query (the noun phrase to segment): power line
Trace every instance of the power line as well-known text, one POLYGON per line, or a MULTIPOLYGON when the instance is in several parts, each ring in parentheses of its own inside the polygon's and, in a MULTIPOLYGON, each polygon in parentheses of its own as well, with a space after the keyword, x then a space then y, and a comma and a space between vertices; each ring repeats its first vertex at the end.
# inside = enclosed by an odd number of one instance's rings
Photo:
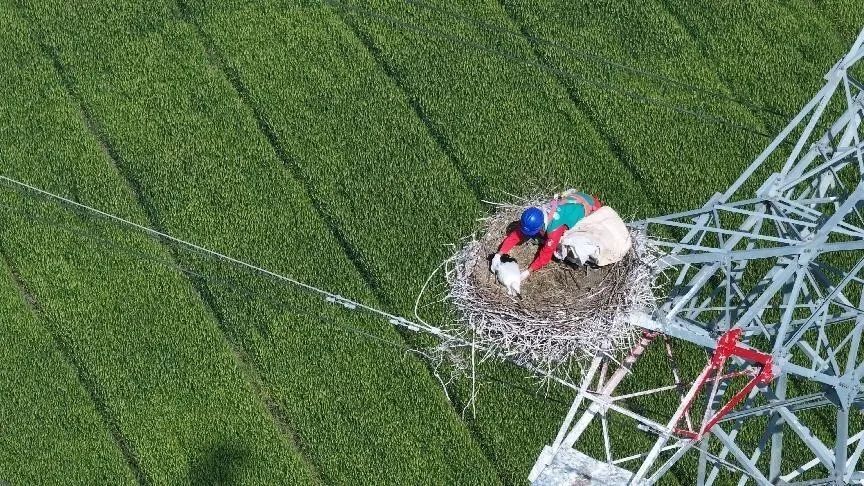
POLYGON ((751 110, 774 115, 786 121, 794 116, 763 105, 758 104, 745 98, 727 94, 699 86, 664 75, 618 62, 590 52, 575 49, 562 43, 537 36, 525 31, 517 32, 468 15, 462 14, 422 0, 405 0, 406 3, 458 19, 471 22, 488 31, 526 39, 531 42, 544 45, 558 49, 576 57, 602 64, 676 86, 695 93, 700 93, 711 97, 736 103, 751 110))
POLYGON ((552 73, 558 76, 565 77, 585 86, 617 94, 638 103, 657 106, 665 109, 697 118, 707 122, 723 126, 770 139, 775 136, 759 130, 704 111, 687 108, 668 101, 626 90, 611 84, 578 76, 565 70, 536 61, 530 60, 508 52, 500 50, 447 33, 409 23, 395 17, 367 9, 342 3, 335 0, 323 0, 327 4, 344 11, 357 13, 370 19, 389 24, 394 28, 412 31, 429 36, 441 38, 455 44, 473 48, 478 51, 492 54, 511 61, 552 73))
MULTIPOLYGON (((359 309, 386 319, 392 325, 405 328, 412 331, 431 334, 443 340, 447 340, 468 346, 475 345, 449 335, 438 327, 412 321, 380 309, 375 308, 260 267, 142 225, 53 193, 7 176, 0 175, 0 181, 11 184, 13 188, 31 196, 35 194, 59 203, 80 214, 81 212, 102 217, 113 223, 122 225, 139 231, 151 238, 168 242, 181 250, 198 254, 214 259, 223 261, 283 283, 287 283, 305 291, 322 296, 327 302, 340 305, 350 310, 359 309)), ((185 274, 210 281, 245 293, 254 298, 261 298, 235 283, 204 274, 187 268, 174 262, 148 255, 134 250, 122 248, 109 240, 92 235, 79 235, 83 237, 88 237, 155 263, 163 265, 185 274)), ((330 326, 342 327, 346 330, 389 345, 399 347, 406 352, 419 353, 402 343, 393 342, 346 324, 330 322, 317 315, 316 319, 330 326)), ((576 389, 575 385, 561 378, 529 366, 521 366, 572 389, 576 389)), ((16 210, 31 219, 35 217, 25 211, 16 210)), ((69 229, 63 229, 74 234, 79 233, 69 229)), ((512 386, 524 390, 517 384, 512 386)), ((498 356, 509 362, 507 357, 498 356)), ((275 304, 277 300, 269 300, 275 304)), ((11 209, 8 205, 0 204, 11 209)))
MULTIPOLYGON (((87 231, 74 229, 66 225, 51 221, 45 216, 39 217, 22 208, 16 208, 0 202, 0 207, 16 213, 29 221, 46 225, 80 239, 87 240, 95 244, 104 251, 108 249, 125 254, 137 260, 162 266, 170 270, 219 286, 248 298, 266 302, 278 310, 287 303, 272 296, 263 296, 234 281, 202 273, 167 259, 159 258, 133 249, 87 231)), ((406 354, 411 353, 421 358, 430 359, 427 354, 404 343, 390 340, 361 328, 330 319, 324 319, 321 314, 305 313, 306 317, 342 332, 354 334, 368 341, 396 349, 406 354)), ((508 388, 520 391, 528 395, 532 394, 552 403, 566 405, 566 402, 548 395, 542 395, 524 386, 483 373, 475 373, 478 379, 491 381, 508 388)), ((181 246, 180 251, 186 251, 181 246)))
POLYGON ((356 308, 362 309, 389 319, 392 323, 409 327, 421 328, 425 331, 435 334, 441 334, 441 329, 430 326, 426 326, 409 321, 403 318, 379 309, 368 306, 322 289, 252 264, 159 231, 81 203, 0 174, 0 180, 19 188, 24 189, 72 207, 89 212, 112 221, 132 228, 159 239, 169 241, 180 246, 208 256, 222 260, 244 268, 302 288, 308 291, 322 296, 329 301, 356 308))

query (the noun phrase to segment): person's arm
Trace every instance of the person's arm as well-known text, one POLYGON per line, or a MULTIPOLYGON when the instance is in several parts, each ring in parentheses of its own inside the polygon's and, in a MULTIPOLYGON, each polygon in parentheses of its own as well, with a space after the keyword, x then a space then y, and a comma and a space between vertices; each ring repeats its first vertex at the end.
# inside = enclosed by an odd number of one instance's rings
MULTIPOLYGON (((546 241, 542 249, 538 253, 534 260, 529 267, 529 271, 532 272, 538 270, 546 265, 551 261, 563 235, 567 229, 566 225, 562 225, 547 235, 546 241)), ((523 274, 523 278, 528 276, 523 274)))
POLYGON ((516 246, 524 241, 522 233, 517 229, 510 232, 505 238, 502 242, 499 247, 498 254, 506 254, 516 246))

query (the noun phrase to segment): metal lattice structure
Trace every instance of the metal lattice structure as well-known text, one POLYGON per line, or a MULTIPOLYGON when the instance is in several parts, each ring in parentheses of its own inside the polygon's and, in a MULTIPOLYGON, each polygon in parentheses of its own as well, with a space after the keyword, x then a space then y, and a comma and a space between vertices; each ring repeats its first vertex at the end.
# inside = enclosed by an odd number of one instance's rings
POLYGON ((655 313, 632 316, 644 331, 642 339, 620 363, 598 356, 587 369, 577 395, 554 442, 543 451, 529 478, 537 484, 654 484, 685 458, 696 465, 695 477, 700 485, 754 482, 758 484, 864 484, 864 469, 860 463, 864 445, 861 411, 864 407, 864 356, 859 352, 864 326, 864 150, 861 140, 864 87, 854 74, 864 70, 864 34, 862 30, 849 52, 830 69, 820 90, 725 192, 715 194, 702 208, 639 222, 666 251, 659 270, 669 278, 667 298, 655 313), (688 382, 670 358, 669 385, 639 390, 639 366, 651 346, 672 358, 674 345, 706 350, 707 364, 688 382), (680 404, 660 417, 627 406, 631 398, 668 393, 680 404), (653 436, 649 446, 628 458, 613 455, 610 434, 632 434, 653 436), (605 456, 599 460, 577 451, 587 429, 599 421, 605 456), (629 430, 612 430, 613 417, 636 426, 629 430), (629 393, 617 392, 629 377, 629 393))

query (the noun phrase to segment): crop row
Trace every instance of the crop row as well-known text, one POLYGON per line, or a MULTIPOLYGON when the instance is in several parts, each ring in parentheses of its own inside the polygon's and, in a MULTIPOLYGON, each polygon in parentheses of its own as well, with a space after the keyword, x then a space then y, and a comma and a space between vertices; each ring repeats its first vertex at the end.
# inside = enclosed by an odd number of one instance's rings
MULTIPOLYGON (((407 314, 424 279, 446 255, 446 245, 471 231, 478 207, 476 197, 503 199, 504 191, 523 192, 530 183, 539 190, 543 186, 577 183, 617 200, 633 202, 638 197, 626 169, 612 159, 603 142, 587 123, 573 124, 580 116, 558 84, 545 73, 414 32, 374 23, 346 8, 282 9, 271 6, 251 6, 237 9, 196 5, 192 14, 230 66, 250 89, 252 104, 260 109, 310 186, 314 195, 324 201, 391 308, 407 314), (590 158, 609 161, 589 164, 577 171, 569 171, 568 160, 590 158), (554 104, 556 111, 543 109, 554 104)), ((502 477, 508 482, 521 481, 537 452, 553 433, 564 407, 535 395, 494 385, 483 390, 478 418, 468 421, 502 477)), ((485 40, 486 32, 467 25, 457 34, 485 40)), ((525 372, 489 370, 517 382, 525 372)))
MULTIPOLYGON (((647 157, 653 163, 670 148, 661 142, 671 127, 692 122, 691 118, 658 107, 635 104, 613 92, 573 86, 576 77, 563 74, 564 69, 548 63, 548 56, 521 35, 503 35, 501 31, 520 32, 523 27, 509 18, 513 13, 485 5, 446 5, 451 12, 443 15, 441 10, 379 2, 372 5, 375 17, 362 13, 369 5, 349 10, 349 19, 361 26, 414 97, 423 100, 424 109, 443 129, 456 147, 484 173, 498 176, 487 184, 523 193, 532 172, 552 185, 569 183, 596 191, 625 215, 647 215, 685 204, 673 189, 680 189, 680 178, 650 177, 641 161, 647 157), (626 134, 612 132, 608 125, 630 119, 626 134), (492 140, 499 128, 515 134, 508 141, 492 140), (546 143, 559 149, 560 154, 539 150, 525 152, 546 143), (484 159, 483 153, 499 149, 494 160, 484 159), (481 116, 489 117, 488 124, 467 122, 481 116), (518 116, 529 112, 536 126, 518 116), (382 20, 381 12, 400 21, 382 20), (625 138, 632 134, 639 137, 631 142, 625 138), (509 96, 507 104, 495 99, 509 96)), ((524 475, 540 447, 553 433, 560 416, 539 413, 539 400, 523 401, 519 406, 497 407, 488 403, 507 403, 503 397, 490 393, 481 398, 488 414, 473 423, 478 434, 486 437, 487 448, 495 453, 504 476, 513 481, 524 475)), ((566 72, 593 79, 595 73, 586 66, 565 66, 566 72)), ((698 179, 686 189, 706 191, 698 179)), ((650 93, 650 87, 641 87, 641 94, 650 93)), ((691 169, 684 177, 701 172, 691 169)), ((621 441, 635 441, 622 436, 621 441)))
MULTIPOLYGON (((75 363, 38 313, 40 304, 22 283, 16 269, 9 267, 8 248, 5 226, 8 221, 3 215, 4 230, 0 237, 0 266, 0 332, 4 337, 3 351, 0 355, 0 367, 3 371, 0 381, 0 391, 4 398, 0 404, 0 420, 3 430, 0 440, 0 480, 16 482, 44 483, 59 479, 57 475, 61 470, 67 480, 86 483, 127 480, 133 479, 97 408, 80 385, 81 378, 76 371, 75 363)), ((27 31, 19 19, 4 7, 2 17, 5 28, 0 34, 0 60, 10 68, 3 70, 0 94, 6 107, 0 117, 3 126, 16 126, 23 106, 14 101, 21 99, 23 83, 34 78, 28 67, 17 67, 20 58, 29 54, 20 44, 21 34, 27 31)), ((9 166, 9 159, 17 153, 15 147, 28 137, 18 132, 22 140, 6 135, 0 136, 5 168, 9 166)), ((36 76, 34 86, 44 89, 47 84, 36 76)))
MULTIPOLYGON (((270 134, 265 121, 246 102, 258 88, 239 86, 231 70, 223 67, 208 43, 185 18, 187 9, 169 2, 154 2, 143 9, 119 8, 109 2, 97 2, 86 8, 40 4, 30 9, 82 102, 98 122, 97 130, 112 147, 113 157, 147 214, 146 224, 291 276, 372 303, 374 296, 366 287, 340 231, 327 225, 335 201, 315 199, 303 175, 292 168, 293 154, 270 134)), ((321 310, 321 301, 286 297, 286 289, 262 286, 253 299, 196 279, 191 284, 247 367, 260 379, 261 394, 285 427, 284 435, 295 440, 319 477, 327 483, 379 481, 384 470, 390 482, 411 483, 432 477, 446 483, 494 482, 494 477, 465 428, 445 400, 437 384, 416 358, 403 359, 403 353, 334 331, 327 321, 377 331, 390 340, 399 340, 396 331, 356 316, 321 310), (282 302, 279 306, 267 303, 268 298, 282 302), (313 317, 325 311, 324 322, 313 317)), ((315 18, 301 9, 293 22, 307 26, 308 35, 325 42, 328 36, 311 22, 315 18)), ((181 264, 191 264, 212 272, 224 271, 185 253, 172 250, 173 257, 181 264)), ((324 172, 340 167, 336 160, 317 169, 324 172)), ((262 24, 278 23, 278 17, 262 24)))
MULTIPOLYGON (((423 213, 440 214, 435 201, 413 195, 422 186, 413 180, 403 188, 393 185, 413 177, 437 189, 452 188, 452 174, 461 172, 469 188, 482 195, 493 187, 521 193, 531 179, 555 186, 575 177, 594 181, 630 167, 644 185, 620 183, 631 175, 623 172, 610 196, 626 210, 642 197, 650 203, 638 205, 641 213, 689 208, 735 178, 764 140, 751 132, 772 129, 777 117, 761 118, 733 99, 734 92, 707 102, 697 93, 667 92, 632 74, 622 84, 633 93, 663 97, 660 102, 678 104, 754 127, 748 131, 664 107, 638 104, 618 91, 587 89, 571 73, 620 85, 622 80, 595 65, 575 64, 518 37, 500 35, 500 29, 529 28, 512 22, 496 7, 463 5, 455 15, 440 15, 440 10, 388 4, 336 5, 333 9, 357 35, 353 40, 333 27, 334 36, 349 44, 342 53, 362 42, 378 66, 377 75, 367 61, 352 65, 352 76, 340 74, 339 63, 326 55, 311 60, 301 32, 291 25, 281 26, 277 37, 262 36, 243 19, 256 18, 255 9, 196 9, 207 35, 211 36, 233 71, 256 90, 250 103, 262 110, 321 198, 333 203, 336 223, 344 230, 385 295, 407 301, 426 273, 412 274, 418 259, 439 261, 439 252, 422 253, 436 237, 449 242, 447 220, 435 224, 423 213), (453 167, 442 173, 437 163, 429 169, 411 164, 408 171, 388 153, 388 140, 376 141, 375 133, 395 133, 380 117, 362 116, 358 110, 375 113, 366 103, 359 109, 353 100, 383 84, 383 72, 414 109, 414 121, 404 107, 392 109, 391 119, 412 137, 420 120, 453 167), (557 172, 570 161, 544 166, 542 149, 525 158, 524 148, 553 144, 560 149, 575 140, 583 145, 582 154, 607 161, 580 166, 567 176, 557 172), (406 241, 401 222, 407 214, 426 223, 403 256, 380 241, 406 241), (386 180, 388 189, 431 204, 405 208, 401 197, 391 202, 380 196, 389 190, 374 191, 375 200, 364 199, 377 180, 386 180), (318 79, 295 91, 280 89, 308 76, 306 65, 322 66, 318 79), (332 120, 309 105, 309 98, 337 107, 332 120), (594 124, 555 123, 563 108, 571 118, 588 116, 594 124), (334 159, 347 161, 338 176, 318 169, 334 159), (531 102, 557 107, 555 112, 539 109, 531 102), (501 133, 512 134, 507 141, 490 138, 501 133), (310 123, 321 124, 320 134, 308 128, 310 123), (590 139, 598 145, 593 150, 583 146, 590 139), (362 80, 371 77, 377 82, 368 87, 362 80), (611 159, 604 142, 620 160, 611 159), (368 240, 370 226, 380 229, 368 240), (280 44, 280 39, 292 39, 291 45, 280 44), (518 120, 519 126, 508 125, 507 120, 518 120), (527 122, 523 112, 537 118, 527 122), (370 208, 359 215, 356 207, 370 208), (352 191, 351 181, 362 184, 352 191), (525 142, 518 138, 528 131, 525 142)), ((638 20, 634 37, 620 46, 608 41, 598 52, 639 66, 648 53, 676 53, 661 69, 674 77, 683 60, 701 84, 724 90, 724 85, 702 58, 698 46, 679 25, 675 38, 657 39, 654 33, 675 24, 675 18, 654 6, 643 12, 626 6, 599 29, 598 37, 583 36, 580 41, 590 46, 603 42, 602 34, 626 24, 631 35, 638 20)), ((517 406, 495 411, 491 432, 475 421, 474 430, 492 452, 503 431, 512 430, 532 420, 524 415, 509 423, 503 417, 516 415, 517 406)), ((512 449, 495 454, 507 478, 519 476, 538 443, 510 442, 512 449)), ((657 58, 648 58, 646 69, 656 69, 657 58)), ((552 32, 550 37, 568 40, 566 32, 552 32)), ((279 9, 264 9, 264 15, 279 16, 279 9)), ((548 16, 540 24, 556 27, 548 16)), ((375 98, 391 99, 393 90, 375 98)))
MULTIPOLYGON (((508 24, 486 8, 461 5, 434 6, 411 10, 403 6, 375 4, 371 16, 367 5, 353 11, 369 31, 381 30, 378 40, 387 47, 404 35, 407 55, 414 55, 424 42, 442 51, 457 36, 480 45, 474 51, 509 61, 530 59, 531 54, 566 87, 571 100, 590 118, 623 164, 631 168, 641 182, 652 209, 641 207, 641 214, 686 209, 701 204, 711 193, 727 186, 743 169, 784 119, 785 112, 794 111, 819 84, 819 66, 799 66, 800 76, 788 78, 786 67, 801 64, 801 54, 787 46, 782 48, 784 63, 771 66, 787 77, 775 76, 776 80, 799 88, 792 101, 780 106, 752 95, 741 80, 725 70, 719 78, 712 61, 705 59, 708 42, 692 34, 692 27, 658 5, 576 5, 552 4, 504 6, 514 22, 508 24), (703 92, 658 86, 658 80, 613 69, 596 59, 597 54, 642 69, 695 83, 721 93, 707 101, 703 92), (511 32, 525 31, 534 52, 526 53, 513 44, 511 32), (531 34, 560 41, 567 49, 533 40, 531 34), (483 45, 483 33, 470 37, 471 27, 482 29, 495 40, 483 45), (574 52, 588 53, 593 57, 574 56, 574 52), (432 40, 429 32, 443 33, 432 40), (657 102, 645 102, 648 95, 657 102), (386 29, 401 31, 394 34, 386 29)), ((403 79, 410 79, 411 61, 398 59, 399 48, 384 48, 384 57, 393 56, 394 71, 403 79)), ((775 41, 769 31, 752 33, 754 40, 741 33, 736 46, 766 46, 775 41)), ((428 55, 416 56, 416 70, 423 73, 423 79, 451 90, 455 84, 428 75, 428 55)), ((813 49, 828 52, 842 44, 831 34, 823 34, 813 49)), ((693 355, 688 363, 694 369, 704 364, 701 355, 693 355)), ((757 6, 754 14, 767 17, 768 6, 757 6)), ((708 34, 719 37, 727 33, 728 29, 714 28, 708 34)), ((751 63, 763 72, 767 63, 761 59, 751 63)), ((781 16, 788 23, 794 23, 795 17, 781 16)), ((668 409, 674 401, 659 404, 668 409)), ((416 97, 415 85, 407 83, 416 97)), ((711 19, 723 17, 716 12, 711 19)))
POLYGON ((131 482, 133 478, 97 409, 81 385, 74 366, 40 320, 27 307, 9 269, 4 267, 0 293, 0 330, 5 338, 0 360, 4 372, 0 381, 0 392, 5 397, 0 406, 0 419, 5 431, 0 438, 0 451, 5 459, 0 464, 0 479, 17 482, 46 483, 62 478, 77 483, 131 482))
MULTIPOLYGON (((258 483, 269 481, 310 482, 310 472, 292 444, 277 432, 263 404, 257 400, 216 324, 187 282, 174 273, 113 252, 105 252, 91 241, 77 238, 61 228, 99 233, 100 237, 153 256, 168 256, 158 245, 108 226, 96 227, 86 219, 3 187, 3 202, 13 208, 3 210, 2 241, 9 268, 28 290, 37 309, 38 322, 22 316, 19 326, 30 324, 30 352, 7 345, 11 356, 21 356, 18 368, 4 374, 3 387, 15 385, 22 390, 4 395, 4 406, 18 407, 18 415, 4 417, 4 441, 16 438, 24 442, 34 432, 32 420, 44 423, 43 436, 34 436, 4 456, 4 478, 14 482, 105 482, 132 481, 165 483, 235 481, 258 483), (14 373, 42 375, 42 380, 14 381, 14 373), (95 417, 83 414, 88 409, 100 411, 103 423, 94 424, 95 417), (68 363, 65 371, 57 362, 59 352, 68 363), (69 365, 76 369, 71 383, 61 381, 70 377, 69 365), (44 391, 45 383, 57 385, 58 390, 44 391), (33 467, 43 476, 31 476, 33 467)), ((137 221, 145 222, 131 192, 86 126, 85 120, 52 64, 49 54, 31 41, 32 27, 9 5, 4 5, 3 69, 3 173, 137 221)))
MULTIPOLYGON (((819 52, 845 48, 845 38, 807 23, 818 8, 802 2, 786 8, 757 3, 744 10, 674 5, 480 4, 469 2, 432 8, 391 1, 346 4, 263 2, 253 5, 153 2, 144 7, 120 7, 104 1, 82 7, 37 3, 26 8, 48 49, 25 48, 41 67, 36 73, 58 86, 50 56, 82 106, 104 154, 74 114, 66 116, 75 128, 48 126, 49 135, 75 134, 88 142, 89 158, 68 153, 71 142, 62 140, 21 151, 19 174, 211 247, 402 314, 410 313, 416 291, 453 242, 473 229, 473 219, 485 208, 477 200, 573 185, 596 193, 627 215, 643 216, 696 206, 733 179, 767 140, 754 132, 773 133, 785 112, 796 110, 820 80, 819 52), (573 53, 592 53, 722 92, 714 97, 573 53), (787 47, 780 39, 787 28, 803 32, 787 47), (734 10, 761 20, 761 29, 734 16, 734 10), (532 35, 560 41, 572 50, 531 39, 532 35)), ((521 482, 540 448, 552 436, 566 406, 510 387, 483 386, 476 419, 468 419, 473 440, 419 361, 344 332, 347 327, 373 331, 398 345, 400 336, 385 324, 342 313, 274 284, 243 276, 207 260, 90 223, 86 227, 137 249, 242 282, 253 296, 204 280, 161 272, 118 256, 107 259, 96 249, 18 222, 12 238, 34 237, 83 249, 68 272, 77 283, 117 277, 138 300, 139 316, 176 331, 177 343, 187 343, 192 328, 220 344, 204 365, 232 378, 228 391, 240 389, 237 366, 252 386, 244 406, 257 407, 255 435, 265 434, 261 447, 278 440, 260 424, 266 409, 280 434, 273 458, 214 445, 210 458, 248 465, 241 474, 273 479, 291 470, 295 481, 309 473, 328 483, 388 481, 462 483, 521 482), (108 265, 99 271, 80 262, 99 260, 108 265), (163 294, 169 311, 151 309, 163 294)), ((140 427, 153 409, 137 405, 132 391, 123 388, 107 404, 129 410, 118 423, 155 479, 176 481, 207 434, 185 436, 191 446, 168 444, 164 427, 148 435, 140 427)), ((123 288, 77 300, 50 286, 44 261, 17 254, 13 259, 39 287, 37 293, 56 300, 53 311, 80 326, 97 325, 75 306, 115 301, 123 288)), ((157 344, 136 354, 143 364, 130 383, 144 383, 164 353, 190 352, 183 344, 157 344)), ((119 352, 92 330, 87 340, 78 336, 79 353, 119 352)), ((117 308, 96 314, 115 327, 130 320, 117 308)), ((493 376, 516 382, 522 374, 505 367, 483 368, 493 376)), ((224 392, 212 377, 201 387, 203 396, 224 392)), ((200 416, 189 414, 179 421, 190 435, 200 416)), ((455 389, 457 411, 468 393, 461 385, 455 389)), ((100 362, 96 375, 124 372, 100 362)), ((159 397, 184 410, 176 392, 159 397)), ((230 405, 220 426, 239 418, 230 405)), ((618 437, 621 448, 641 439, 618 437)), ((111 392, 119 381, 99 380, 111 392)), ((693 356, 690 367, 702 366, 702 356, 693 356)), ((134 349, 134 334, 121 341, 134 349)), ((672 401, 643 406, 671 407, 672 401)))
MULTIPOLYGON (((770 113, 794 113, 818 88, 822 81, 822 75, 848 46, 828 29, 821 31, 812 24, 812 17, 799 18, 770 2, 757 2, 738 8, 672 3, 665 6, 620 4, 575 8, 570 4, 552 8, 549 4, 511 6, 516 18, 539 36, 551 36, 578 50, 591 48, 626 63, 675 76, 707 78, 699 83, 722 90, 732 99, 747 100, 746 105, 766 107, 751 114, 741 114, 736 106, 711 105, 711 112, 726 118, 732 118, 772 135, 785 120, 770 113), (621 43, 601 42, 604 32, 627 26, 627 35, 614 36, 621 43), (597 35, 587 31, 574 32, 568 25, 587 25, 589 16, 597 35), (613 12, 615 15, 592 15, 592 8, 613 12), (676 72, 676 62, 687 67, 687 73, 676 72), (806 33, 797 37, 783 34, 795 30, 806 33)), ((699 206, 712 192, 723 190, 769 140, 761 136, 652 109, 630 110, 616 98, 596 97, 574 82, 571 88, 587 105, 642 173, 662 212, 699 206)), ((558 68, 591 76, 600 76, 584 63, 576 63, 556 49, 540 46, 544 54, 558 68)), ((705 363, 701 353, 687 352, 679 359, 691 375, 705 363)), ((674 399, 635 404, 647 410, 668 410, 675 406, 674 399)), ((662 369, 664 357, 656 351, 645 358, 647 369, 662 369)), ((642 386, 650 388, 654 373, 646 372, 636 377, 642 386)), ((674 469, 687 482, 691 464, 685 463, 674 469)), ((628 436, 617 445, 626 452, 626 445, 640 442, 639 438, 628 436)), ((787 448, 790 459, 806 450, 799 444, 787 448)), ((751 191, 760 183, 761 172, 744 188, 751 191)), ((759 439, 754 428, 741 433, 754 442, 759 439)), ((627 85, 639 90, 633 79, 627 85)))

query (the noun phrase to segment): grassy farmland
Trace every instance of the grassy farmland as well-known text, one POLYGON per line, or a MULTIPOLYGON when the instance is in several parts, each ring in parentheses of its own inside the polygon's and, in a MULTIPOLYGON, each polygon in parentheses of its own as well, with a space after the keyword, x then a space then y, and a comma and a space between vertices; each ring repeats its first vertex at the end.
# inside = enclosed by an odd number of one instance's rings
MULTIPOLYGON (((385 0, 221 2, 160 0, 120 6, 106 0, 71 2, 0 0, 0 101, 0 173, 400 315, 411 315, 416 293, 452 243, 471 231, 487 200, 554 186, 582 186, 634 217, 691 208, 728 184, 809 96, 864 22, 857 1, 720 2, 438 2, 385 0)), ((6 188, 0 192, 0 253, 4 269, 0 285, 0 326, 4 331, 0 450, 0 480, 17 483, 76 483, 520 484, 567 409, 567 395, 539 393, 519 369, 487 365, 476 416, 461 413, 468 394, 463 383, 450 388, 450 403, 424 361, 400 348, 425 342, 375 320, 309 299, 305 294, 6 188)), ((675 470, 668 483, 691 483, 687 470, 675 470)))

